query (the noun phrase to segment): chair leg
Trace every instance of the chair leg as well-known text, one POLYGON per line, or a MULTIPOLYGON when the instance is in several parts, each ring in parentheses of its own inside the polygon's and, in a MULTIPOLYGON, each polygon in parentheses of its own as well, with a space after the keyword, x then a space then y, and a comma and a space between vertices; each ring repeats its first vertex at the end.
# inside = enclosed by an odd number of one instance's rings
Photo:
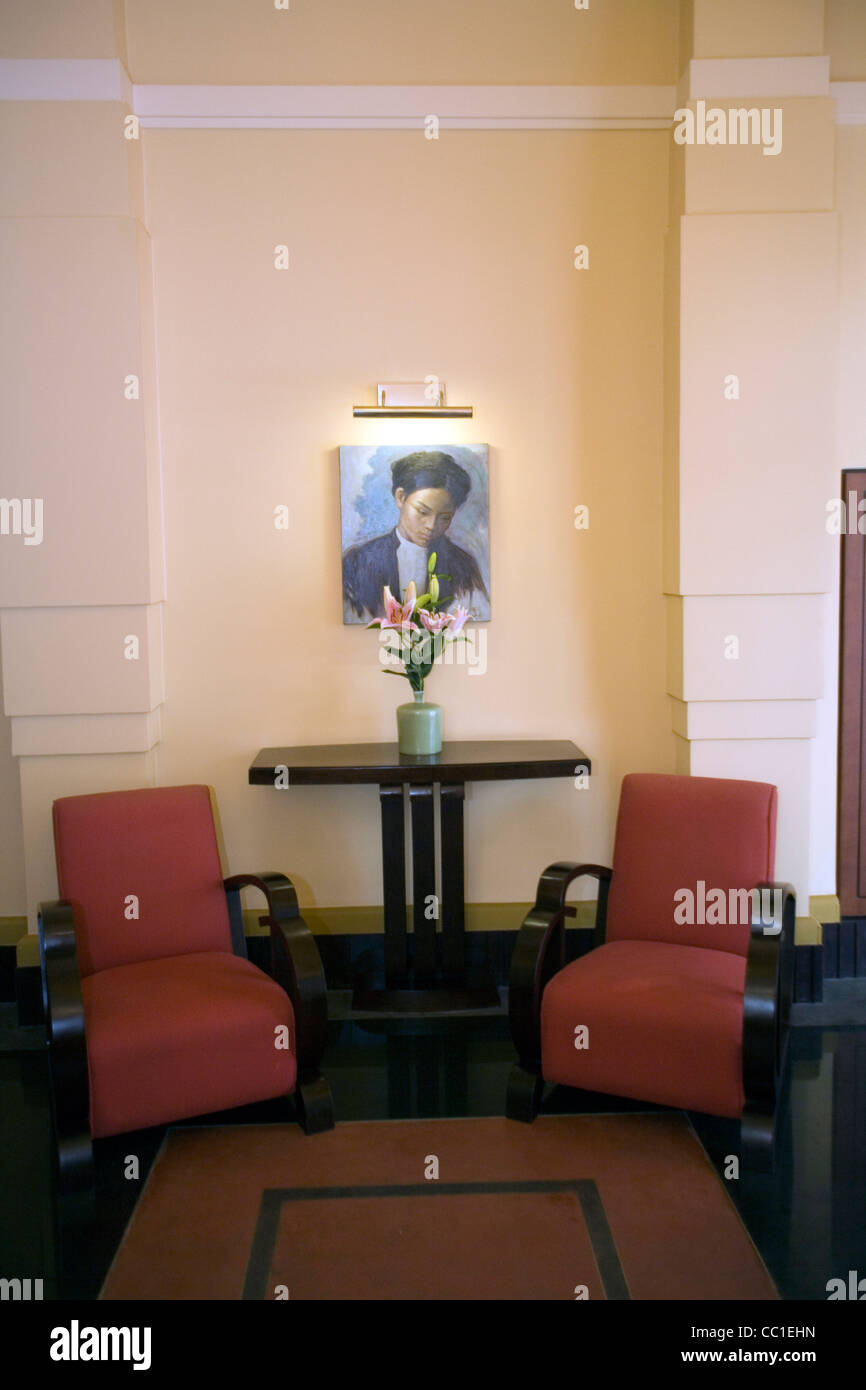
POLYGON ((66 1135, 56 1140, 57 1178, 58 1192, 64 1196, 80 1193, 92 1196, 94 1191, 94 1169, 92 1140, 88 1131, 72 1135, 66 1135))
POLYGON ((532 1124, 536 1116, 544 1083, 539 1070, 530 1069, 518 1063, 513 1066, 509 1076, 506 1099, 506 1118, 532 1124))
POLYGON ((328 1083, 320 1073, 312 1078, 297 1084, 294 1096, 300 1122, 306 1134, 323 1132, 334 1128, 335 1122, 333 1102, 328 1083))
POLYGON ((60 1298, 66 1286, 70 1269, 80 1262, 83 1253, 92 1247, 96 1225, 97 1209, 93 1147, 89 1132, 55 1138, 53 1169, 53 1188, 52 1211, 55 1268, 60 1298))
POLYGON ((742 1166, 753 1171, 771 1174, 775 1170, 777 1132, 775 1112, 761 1111, 747 1106, 743 1114, 741 1125, 741 1158, 742 1166))

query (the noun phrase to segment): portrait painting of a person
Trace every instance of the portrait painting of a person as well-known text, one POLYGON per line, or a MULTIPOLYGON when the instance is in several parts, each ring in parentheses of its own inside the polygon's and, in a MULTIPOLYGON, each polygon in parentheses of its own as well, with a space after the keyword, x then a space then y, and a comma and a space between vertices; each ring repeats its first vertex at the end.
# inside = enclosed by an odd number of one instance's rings
POLYGON ((383 592, 386 585, 393 595, 402 597, 413 580, 419 595, 427 589, 428 559, 434 552, 440 584, 439 608, 447 611, 459 606, 468 610, 471 621, 488 620, 490 615, 487 465, 486 446, 451 446, 447 449, 406 450, 389 445, 372 449, 354 446, 341 449, 341 486, 343 510, 343 599, 345 623, 364 623, 384 615, 383 592))

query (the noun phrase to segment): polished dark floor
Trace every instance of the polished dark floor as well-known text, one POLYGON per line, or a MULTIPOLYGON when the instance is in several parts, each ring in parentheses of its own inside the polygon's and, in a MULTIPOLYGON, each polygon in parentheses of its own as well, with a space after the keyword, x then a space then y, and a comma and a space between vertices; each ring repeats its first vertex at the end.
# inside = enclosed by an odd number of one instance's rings
MULTIPOLYGON (((847 1277, 851 1269, 866 1275, 866 1027, 797 1027, 792 1031, 790 1082, 777 1170, 773 1177, 746 1172, 725 1184, 784 1299, 827 1300, 827 1280, 847 1277)), ((0 1112, 4 1137, 0 1150, 0 1277, 43 1278, 45 1298, 95 1299, 165 1132, 161 1128, 102 1141, 96 1145, 97 1187, 95 1214, 67 1211, 61 1258, 53 1215, 46 1060, 41 1030, 14 1030, 10 1014, 0 1030, 0 1112), (124 1176, 131 1154, 139 1159, 139 1178, 124 1176)), ((333 1024, 325 1065, 339 1121, 502 1114, 507 1076, 514 1056, 504 1017, 395 1024, 333 1024)), ((718 1173, 724 1174, 726 1156, 737 1151, 737 1124, 692 1114, 692 1122, 718 1173)), ((611 1099, 550 1089, 542 1113, 606 1112, 649 1108, 611 1099)), ((292 1117, 290 1103, 274 1102, 195 1122, 280 1123, 292 1117)))

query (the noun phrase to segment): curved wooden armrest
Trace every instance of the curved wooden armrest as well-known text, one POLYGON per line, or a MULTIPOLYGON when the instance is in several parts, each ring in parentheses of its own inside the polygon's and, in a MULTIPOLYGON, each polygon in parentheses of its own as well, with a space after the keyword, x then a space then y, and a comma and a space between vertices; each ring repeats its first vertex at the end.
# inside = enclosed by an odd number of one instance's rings
POLYGON ((540 1066, 540 1008, 543 991, 550 978, 560 970, 564 963, 563 919, 576 916, 575 909, 565 903, 566 892, 573 879, 586 875, 596 877, 600 885, 595 943, 600 945, 603 938, 607 899, 611 870, 603 865, 557 862, 547 867, 539 879, 535 904, 521 925, 512 957, 509 988, 509 1020, 512 1037, 522 1065, 528 1068, 540 1066))
POLYGON ((326 1041, 327 1019, 326 981, 320 955, 313 936, 299 911, 296 891, 290 879, 281 873, 268 871, 257 875, 235 875, 223 881, 227 892, 253 887, 263 892, 269 911, 258 920, 270 928, 273 976, 290 997, 295 1014, 298 1073, 299 1082, 317 1074, 326 1041))
POLYGON ((768 890, 773 893, 773 921, 767 922, 759 915, 753 917, 746 967, 743 1016, 743 1076, 747 1107, 774 1102, 784 1071, 790 1014, 793 992, 796 897, 794 888, 787 882, 763 882, 756 886, 761 894, 768 890))
POLYGON ((89 1078, 87 1060, 84 1010, 75 934, 76 908, 66 900, 39 903, 38 914, 43 1000, 48 1044, 52 1108, 57 1142, 60 1185, 63 1191, 89 1186, 92 1180, 89 1123, 89 1078))

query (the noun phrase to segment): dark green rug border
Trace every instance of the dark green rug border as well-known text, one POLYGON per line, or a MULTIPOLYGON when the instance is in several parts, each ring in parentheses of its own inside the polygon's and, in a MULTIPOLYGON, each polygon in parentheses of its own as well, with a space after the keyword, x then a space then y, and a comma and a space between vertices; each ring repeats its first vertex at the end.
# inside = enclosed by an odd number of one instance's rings
POLYGON ((362 1198, 479 1195, 530 1193, 567 1193, 576 1196, 580 1204, 595 1259, 608 1301, 630 1301, 631 1297, 612 1234, 596 1183, 590 1179, 560 1181, 543 1180, 490 1183, 451 1183, 264 1189, 253 1236, 242 1296, 245 1301, 267 1301, 267 1287, 283 1204, 295 1201, 317 1201, 362 1198))

